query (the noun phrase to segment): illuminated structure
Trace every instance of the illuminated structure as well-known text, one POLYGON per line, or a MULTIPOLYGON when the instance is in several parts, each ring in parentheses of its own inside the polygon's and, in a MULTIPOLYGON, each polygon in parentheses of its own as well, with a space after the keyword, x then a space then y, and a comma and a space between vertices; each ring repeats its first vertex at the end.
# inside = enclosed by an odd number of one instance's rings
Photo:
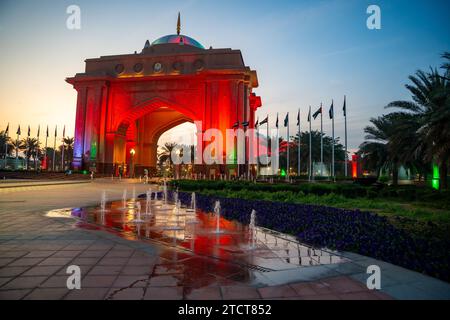
MULTIPOLYGON (((202 128, 197 126, 197 132, 203 132, 209 128, 217 128, 223 132, 237 122, 249 122, 249 128, 253 128, 255 121, 255 110, 261 106, 261 99, 251 91, 259 85, 256 72, 245 65, 240 50, 224 49, 206 49, 197 41, 180 33, 180 27, 178 22, 177 34, 161 37, 150 44, 148 40, 140 53, 109 56, 86 60, 85 71, 65 80, 77 90, 77 100, 73 165, 75 170, 86 169, 104 173, 117 173, 117 166, 130 167, 130 150, 135 149, 133 164, 135 174, 141 174, 146 167, 153 173, 157 159, 157 142, 162 133, 184 122, 202 121, 202 128)), ((204 149, 205 145, 197 138, 197 146, 204 149)), ((222 166, 217 170, 217 174, 224 170, 222 166)))

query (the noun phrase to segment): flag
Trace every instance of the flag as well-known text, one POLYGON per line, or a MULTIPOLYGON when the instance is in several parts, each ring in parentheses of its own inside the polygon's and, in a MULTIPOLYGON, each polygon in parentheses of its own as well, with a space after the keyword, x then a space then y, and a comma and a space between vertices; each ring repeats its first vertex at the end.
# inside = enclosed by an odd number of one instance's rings
POLYGON ((261 121, 259 125, 262 125, 268 123, 268 116, 262 121, 261 121))
POLYGON ((65 136, 65 126, 64 124, 63 133, 63 140, 65 136))
POLYGON ((21 133, 20 124, 16 133, 18 135, 22 134, 21 133))
POLYGON ((313 114, 313 118, 316 119, 316 117, 320 114, 322 114, 322 107, 318 107, 320 108, 313 114))
POLYGON ((300 124, 300 110, 298 111, 297 120, 297 126, 301 125, 300 124))
POLYGON ((343 112, 344 117, 346 117, 346 96, 344 96, 343 112))
POLYGON ((311 122, 311 109, 310 107, 308 115, 308 120, 307 118, 308 122, 311 122))
POLYGON ((249 121, 244 121, 243 123, 242 121, 242 126, 246 127, 249 126, 249 121))
POLYGON ((284 127, 287 127, 289 122, 289 111, 286 115, 285 119, 284 120, 284 127))
POLYGON ((37 138, 39 138, 40 134, 40 126, 39 124, 37 134, 37 138))
POLYGON ((48 124, 47 126, 46 133, 46 137, 49 137, 48 124))
POLYGON ((28 124, 28 133, 27 134, 29 138, 30 136, 30 127, 28 124))
POLYGON ((55 137, 57 137, 57 126, 55 126, 55 137))
POLYGON ((259 117, 258 117, 256 122, 254 126, 256 127, 254 128, 257 128, 259 124, 259 117))
POLYGON ((233 124, 232 128, 238 128, 239 126, 239 121, 237 121, 233 124))
POLYGON ((333 100, 329 110, 329 115, 330 119, 333 119, 334 115, 334 103, 333 100))
POLYGON ((7 136, 9 132, 9 122, 5 131, 5 136, 7 136))
POLYGON ((276 124, 276 128, 278 128, 279 123, 278 118, 278 114, 277 112, 276 124))

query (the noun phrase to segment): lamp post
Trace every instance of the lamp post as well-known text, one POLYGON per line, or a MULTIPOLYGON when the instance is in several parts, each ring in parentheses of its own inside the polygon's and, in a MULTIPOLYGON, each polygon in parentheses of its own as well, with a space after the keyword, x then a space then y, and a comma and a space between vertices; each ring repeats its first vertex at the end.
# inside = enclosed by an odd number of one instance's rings
POLYGON ((130 168, 130 178, 133 178, 134 176, 134 156, 136 152, 133 147, 130 151, 131 158, 130 161, 131 159, 130 168))

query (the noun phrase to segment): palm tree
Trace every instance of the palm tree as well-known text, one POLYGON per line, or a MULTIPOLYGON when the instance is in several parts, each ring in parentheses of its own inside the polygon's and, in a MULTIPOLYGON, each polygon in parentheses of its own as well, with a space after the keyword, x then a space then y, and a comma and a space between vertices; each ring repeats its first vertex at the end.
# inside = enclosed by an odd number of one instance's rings
MULTIPOLYGON (((301 165, 301 172, 308 172, 309 160, 309 132, 301 132, 300 142, 301 140, 301 153, 300 157, 301 165)), ((320 151, 321 145, 320 140, 321 132, 316 130, 311 132, 312 162, 320 162, 320 151)), ((297 171, 298 165, 298 148, 299 132, 295 136, 290 138, 290 166, 297 171)), ((324 163, 331 163, 332 159, 332 137, 323 134, 323 159, 324 163)), ((335 154, 336 172, 338 172, 340 167, 338 163, 343 163, 345 159, 345 150, 342 144, 339 143, 339 138, 335 138, 335 154)), ((286 144, 282 142, 283 146, 280 146, 280 167, 284 169, 286 166, 287 154, 285 146, 286 144)))
MULTIPOLYGON (((423 155, 424 160, 429 162, 434 161, 439 165, 440 170, 440 185, 442 189, 447 189, 447 183, 448 163, 450 156, 450 80, 440 75, 437 70, 433 69, 428 73, 418 70, 414 76, 408 77, 412 83, 405 86, 412 94, 413 101, 395 101, 390 103, 386 108, 398 108, 404 110, 403 115, 407 114, 417 121, 417 142, 411 151, 416 154, 420 151, 423 155)), ((448 60, 450 54, 446 52, 445 56, 448 60)), ((448 64, 444 65, 447 71, 448 76, 448 64)))
MULTIPOLYGON (((65 155, 64 160, 64 164, 67 163, 69 163, 69 167, 72 162, 73 158, 73 154, 74 138, 72 137, 65 137, 64 139, 63 137, 64 147, 64 153, 65 155)), ((62 151, 63 145, 60 145, 59 148, 59 152, 62 153, 62 151)), ((63 168, 65 168, 65 165, 63 165, 63 168)))
POLYGON ((25 143, 24 145, 23 140, 11 139, 10 145, 13 150, 17 150, 14 152, 22 152, 20 151, 25 150, 25 143))
MULTIPOLYGON (((399 165, 405 162, 402 156, 402 151, 395 142, 398 137, 394 135, 398 133, 398 127, 402 122, 402 115, 398 113, 392 113, 375 118, 371 118, 370 121, 372 124, 364 128, 366 142, 361 143, 359 152, 364 162, 368 167, 376 170, 378 178, 380 175, 381 169, 388 169, 392 174, 392 179, 393 185, 398 185, 398 173, 399 165)), ((404 145, 403 141, 400 145, 404 145)))
POLYGON ((1 131, 0 134, 0 155, 1 153, 4 157, 5 155, 5 147, 6 149, 6 155, 10 155, 12 152, 13 148, 11 144, 11 138, 7 136, 5 131, 1 131))
POLYGON ((169 169, 172 170, 173 165, 173 161, 171 155, 172 152, 178 144, 174 143, 166 142, 162 148, 158 155, 158 160, 161 167, 164 163, 168 163, 169 165, 169 169))
POLYGON ((25 158, 26 160, 27 165, 26 167, 28 168, 30 159, 32 156, 35 160, 36 159, 40 149, 40 143, 37 138, 32 138, 28 137, 22 139, 22 143, 24 147, 25 158))

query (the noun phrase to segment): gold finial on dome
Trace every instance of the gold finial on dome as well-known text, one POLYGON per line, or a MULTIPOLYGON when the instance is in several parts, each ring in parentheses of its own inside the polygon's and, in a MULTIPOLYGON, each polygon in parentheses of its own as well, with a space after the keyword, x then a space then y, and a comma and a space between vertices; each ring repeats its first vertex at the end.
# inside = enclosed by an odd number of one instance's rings
POLYGON ((177 35, 180 35, 181 26, 180 19, 180 12, 178 13, 177 28, 177 35))

